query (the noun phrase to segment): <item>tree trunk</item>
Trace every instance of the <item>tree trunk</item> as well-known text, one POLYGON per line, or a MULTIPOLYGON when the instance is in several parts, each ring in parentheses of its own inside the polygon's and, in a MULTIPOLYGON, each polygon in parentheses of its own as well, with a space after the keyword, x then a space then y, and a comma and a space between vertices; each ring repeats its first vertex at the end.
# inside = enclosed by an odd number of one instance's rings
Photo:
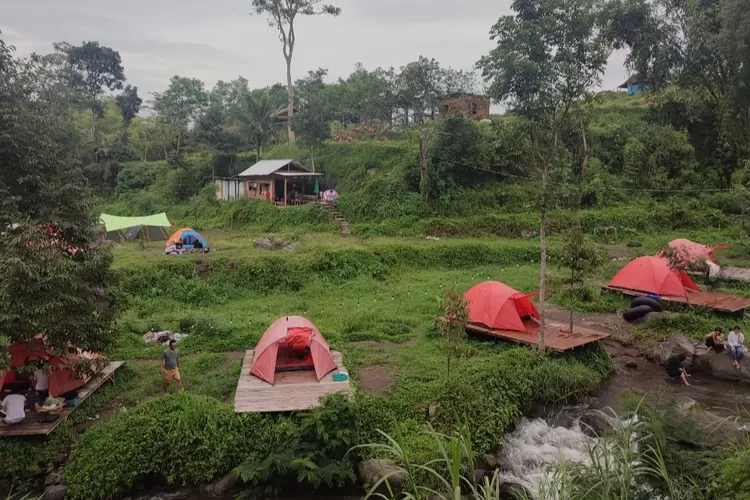
POLYGON ((569 328, 569 332, 572 334, 574 330, 574 281, 575 275, 574 268, 574 264, 572 261, 571 265, 571 269, 570 290, 571 294, 570 301, 571 301, 570 305, 569 328))
POLYGON ((582 119, 580 120, 582 137, 583 153, 583 158, 581 168, 580 180, 585 177, 589 161, 589 149, 587 143, 585 127, 582 119))
POLYGON ((292 77, 291 68, 291 64, 292 60, 290 56, 286 58, 287 74, 287 84, 288 104, 287 113, 288 111, 287 122, 287 138, 288 142, 294 142, 294 137, 292 127, 292 123, 294 103, 294 95, 292 77))
POLYGON ((181 139, 181 130, 178 135, 176 149, 176 155, 179 156, 181 139))
POLYGON ((92 116, 92 139, 94 143, 94 144, 96 148, 97 143, 97 139, 96 134, 97 134, 96 121, 96 112, 94 107, 93 106, 91 110, 92 116))
MULTIPOLYGON (((540 272, 539 309, 540 319, 539 323, 538 346, 540 355, 544 355, 545 323, 545 293, 547 265, 547 251, 546 228, 546 209, 543 204, 540 214, 540 272)), ((546 191, 546 177, 545 175, 544 183, 546 191)))
POLYGON ((426 157, 427 151, 427 142, 426 138, 420 135, 419 142, 419 156, 420 178, 420 192, 423 202, 428 202, 428 182, 427 161, 426 157))
POLYGON ((256 153, 256 162, 259 162, 261 159, 261 143, 257 144, 256 153))
POLYGON ((96 112, 94 107, 91 108, 92 120, 92 139, 93 143, 92 154, 92 166, 96 163, 97 150, 98 146, 97 135, 96 120, 96 112))

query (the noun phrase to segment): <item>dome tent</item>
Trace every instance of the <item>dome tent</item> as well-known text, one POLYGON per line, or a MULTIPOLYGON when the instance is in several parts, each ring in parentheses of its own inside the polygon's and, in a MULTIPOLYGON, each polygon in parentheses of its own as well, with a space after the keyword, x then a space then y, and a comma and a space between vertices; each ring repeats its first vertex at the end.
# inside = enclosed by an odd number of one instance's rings
POLYGON ((619 271, 607 285, 611 287, 666 296, 681 296, 686 297, 688 290, 700 292, 700 289, 685 272, 672 268, 668 259, 656 256, 644 256, 633 260, 619 271))
POLYGON ((299 316, 287 316, 277 320, 266 330, 256 346, 250 373, 273 385, 276 372, 285 369, 309 369, 314 370, 318 381, 336 368, 329 346, 316 326, 306 318, 299 316), (310 355, 308 359, 299 361, 290 360, 289 351, 310 348, 310 355))
POLYGON ((166 242, 164 247, 169 247, 170 245, 178 243, 181 239, 185 249, 190 249, 195 248, 196 241, 200 243, 204 249, 209 248, 205 239, 196 231, 190 228, 182 228, 173 233, 172 235, 166 242))
POLYGON ((472 287, 463 297, 468 302, 469 316, 469 322, 483 325, 491 329, 502 330, 527 331, 523 321, 526 317, 539 319, 539 313, 531 302, 528 295, 522 293, 500 282, 494 281, 487 281, 472 287))

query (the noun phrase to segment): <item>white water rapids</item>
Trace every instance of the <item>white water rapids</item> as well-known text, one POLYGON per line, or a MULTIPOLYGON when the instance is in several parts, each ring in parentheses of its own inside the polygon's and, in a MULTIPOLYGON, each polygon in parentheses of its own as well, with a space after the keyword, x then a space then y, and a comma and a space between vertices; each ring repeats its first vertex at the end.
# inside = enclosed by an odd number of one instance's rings
POLYGON ((501 477, 504 482, 510 482, 522 485, 537 499, 540 493, 551 481, 555 465, 563 461, 571 463, 589 463, 589 448, 596 441, 582 432, 577 422, 571 428, 561 427, 551 427, 544 419, 523 419, 512 434, 506 437, 501 453, 507 458, 505 465, 511 470, 504 470, 501 477))

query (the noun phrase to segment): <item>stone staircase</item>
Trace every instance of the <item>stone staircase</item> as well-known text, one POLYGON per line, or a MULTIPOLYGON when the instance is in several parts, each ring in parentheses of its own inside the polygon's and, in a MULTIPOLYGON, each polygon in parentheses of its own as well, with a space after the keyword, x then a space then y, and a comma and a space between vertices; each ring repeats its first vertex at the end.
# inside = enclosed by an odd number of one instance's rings
POLYGON ((339 230, 341 235, 350 235, 351 233, 350 227, 348 222, 344 216, 337 210, 333 203, 325 201, 321 201, 317 203, 319 206, 330 213, 334 218, 339 226, 339 230))

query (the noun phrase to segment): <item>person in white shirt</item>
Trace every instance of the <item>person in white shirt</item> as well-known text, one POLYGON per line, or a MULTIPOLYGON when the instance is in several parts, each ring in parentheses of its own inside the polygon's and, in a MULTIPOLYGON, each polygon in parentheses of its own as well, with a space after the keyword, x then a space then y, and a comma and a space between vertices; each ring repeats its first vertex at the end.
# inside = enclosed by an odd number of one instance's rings
POLYGON ((729 346, 730 352, 735 368, 740 369, 739 360, 743 357, 744 341, 744 335, 741 331, 739 325, 736 325, 733 330, 729 333, 727 341, 729 346))
POLYGON ((34 372, 33 377, 34 385, 33 383, 34 390, 38 393, 40 401, 43 401, 48 396, 49 390, 49 383, 48 374, 42 370, 41 365, 39 365, 37 370, 34 372))
POLYGON ((6 424, 16 424, 22 422, 25 417, 25 408, 26 400, 24 395, 20 394, 11 394, 6 396, 0 404, 0 409, 4 414, 4 418, 1 420, 6 424))

